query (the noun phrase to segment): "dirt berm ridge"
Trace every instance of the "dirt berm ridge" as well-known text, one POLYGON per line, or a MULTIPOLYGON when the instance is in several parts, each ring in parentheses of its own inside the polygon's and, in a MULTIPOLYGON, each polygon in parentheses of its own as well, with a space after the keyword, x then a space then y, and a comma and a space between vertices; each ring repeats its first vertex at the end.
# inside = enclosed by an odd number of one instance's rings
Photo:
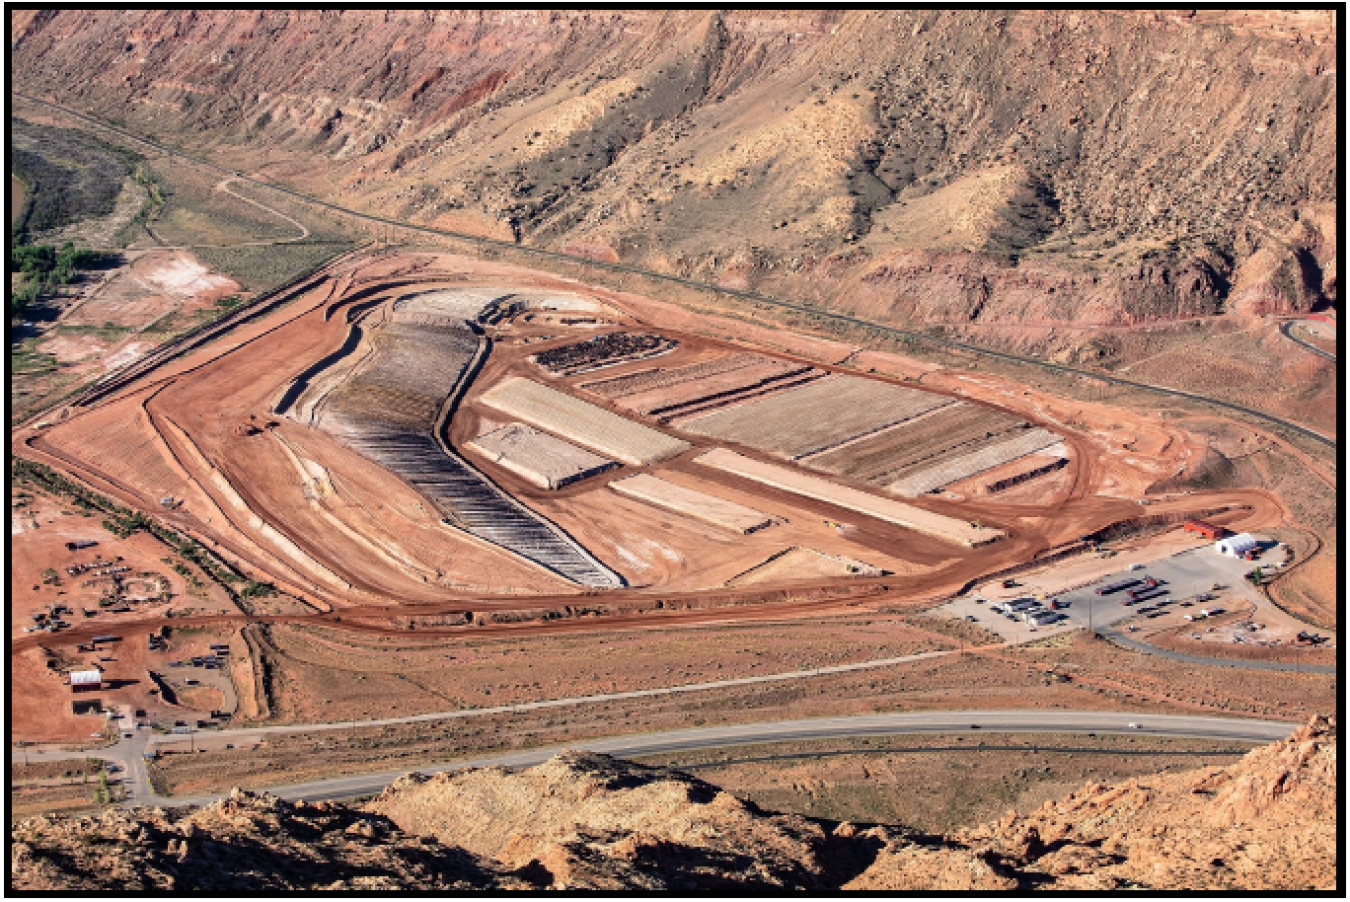
POLYGON ((402 778, 365 806, 296 802, 235 789, 227 799, 205 807, 111 811, 95 817, 38 817, 12 827, 11 888, 18 890, 228 891, 394 888, 438 889, 767 890, 1045 890, 1333 890, 1337 879, 1337 739, 1335 722, 1316 717, 1285 740, 1253 751, 1233 765, 1136 779, 1110 786, 1091 784, 1035 811, 941 837, 885 824, 867 827, 766 811, 686 774, 570 751, 522 772, 489 769, 402 778))

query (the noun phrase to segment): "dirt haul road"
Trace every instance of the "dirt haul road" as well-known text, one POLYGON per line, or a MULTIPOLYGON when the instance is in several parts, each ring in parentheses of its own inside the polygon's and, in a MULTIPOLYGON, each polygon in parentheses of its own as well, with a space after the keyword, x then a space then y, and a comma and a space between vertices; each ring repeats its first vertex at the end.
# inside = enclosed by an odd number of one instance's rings
MULTIPOLYGON (((838 579, 802 581, 767 590, 761 587, 739 590, 721 588, 682 593, 636 590, 619 590, 603 594, 604 605, 654 606, 657 601, 670 602, 716 599, 730 606, 680 610, 645 608, 639 612, 546 621, 506 623, 477 622, 466 626, 418 626, 418 636, 469 640, 489 636, 542 636, 624 629, 664 629, 668 627, 778 620, 855 610, 870 603, 890 605, 904 600, 919 605, 949 596, 970 582, 898 581, 890 577, 852 579, 842 588, 838 579), (811 598, 812 593, 829 593, 824 598, 811 598)), ((147 619, 122 624, 118 632, 125 637, 145 636, 163 627, 257 623, 320 623, 331 628, 383 635, 402 635, 406 630, 389 626, 390 615, 433 618, 439 616, 515 609, 522 600, 480 597, 403 607, 394 612, 387 605, 349 606, 337 611, 268 616, 229 614, 147 619)), ((1256 504, 1236 509, 1239 519, 1230 520, 1230 528, 1241 531, 1254 523, 1267 523, 1282 510, 1274 499, 1257 492, 1216 498, 1213 503, 1256 504)), ((34 635, 15 638, 11 643, 12 654, 40 646, 63 647, 85 642, 108 630, 106 626, 78 625, 56 636, 34 635)), ((575 593, 529 596, 529 605, 562 609, 579 601, 575 593)), ((1174 503, 1159 506, 1163 512, 1183 514, 1190 508, 1174 503)))
MULTIPOLYGON (((922 602, 948 595, 981 576, 1034 558, 1096 530, 1141 515, 1192 515, 1227 507, 1233 528, 1254 528, 1279 522, 1285 514, 1272 496, 1255 490, 1189 494, 1142 507, 1128 498, 1097 495, 1103 487, 1138 488, 1186 460, 1173 436, 1160 439, 1148 473, 1138 472, 1144 451, 1122 459, 1096 431, 1076 432, 1024 405, 1017 415, 1063 433, 1071 462, 1065 487, 1039 505, 958 502, 928 496, 917 503, 939 514, 979 519, 1008 531, 1007 538, 981 549, 963 549, 861 516, 851 517, 846 542, 818 524, 840 515, 837 508, 693 466, 693 458, 714 445, 686 434, 694 448, 658 469, 713 482, 733 498, 758 500, 757 509, 793 512, 794 525, 770 528, 777 545, 800 544, 865 558, 870 548, 895 576, 807 581, 743 590, 676 584, 614 590, 589 599, 605 616, 512 623, 481 623, 484 612, 566 608, 584 596, 538 566, 441 525, 406 484, 342 447, 326 434, 271 415, 271 406, 291 378, 348 339, 348 315, 414 291, 463 287, 466 283, 575 290, 575 284, 537 273, 449 256, 395 255, 347 260, 303 284, 296 301, 164 363, 91 407, 63 410, 45 430, 20 430, 14 437, 14 453, 49 464, 200 539, 250 575, 273 582, 316 607, 316 613, 255 618, 266 622, 317 618, 351 630, 398 632, 388 618, 476 613, 474 626, 429 626, 418 631, 445 636, 544 634, 817 614, 877 600, 922 602), (342 515, 361 528, 336 532, 301 484, 283 446, 301 449, 342 491, 342 515), (160 482, 173 484, 173 496, 187 500, 178 511, 160 507, 166 487, 150 479, 151 461, 123 460, 126 444, 98 447, 107 429, 134 416, 142 417, 143 442, 158 449, 160 482), (420 560, 422 568, 393 566, 362 533, 382 536, 380 547, 420 560), (461 578, 464 573, 491 573, 496 585, 474 585, 461 578), (885 558, 899 546, 919 567, 885 558)), ((493 476, 504 489, 559 522, 585 543, 625 532, 633 506, 604 488, 619 470, 551 493, 503 471, 493 476), (589 504, 614 520, 588 525, 589 504)), ((459 448, 488 415, 475 404, 484 388, 509 375, 540 376, 526 360, 535 351, 573 338, 543 343, 524 329, 517 344, 498 343, 450 425, 451 444, 459 448)), ((666 365, 676 365, 690 353, 738 353, 740 348, 660 325, 661 332, 682 342, 666 365)), ((940 393, 1006 408, 1012 403, 974 381, 940 393)), ((705 534, 686 526, 684 553, 696 568, 705 534)), ((241 622, 252 618, 242 615, 174 619, 174 624, 241 622)), ((774 352, 773 357, 846 373, 819 359, 774 352)), ((81 627, 46 641, 66 645, 87 637, 81 627)), ((592 294, 619 311, 632 308, 610 292, 592 294)), ((616 318, 634 331, 650 327, 628 312, 616 318)), ((739 446, 737 452, 770 462, 777 459, 739 446)), ((758 562, 727 560, 736 573, 758 562)), ((38 643, 34 636, 11 645, 16 650, 38 643)), ((664 522, 660 511, 645 511, 650 523, 664 522)), ((134 629, 148 631, 161 623, 148 619, 134 629)), ((613 372, 642 368, 641 361, 613 372)))

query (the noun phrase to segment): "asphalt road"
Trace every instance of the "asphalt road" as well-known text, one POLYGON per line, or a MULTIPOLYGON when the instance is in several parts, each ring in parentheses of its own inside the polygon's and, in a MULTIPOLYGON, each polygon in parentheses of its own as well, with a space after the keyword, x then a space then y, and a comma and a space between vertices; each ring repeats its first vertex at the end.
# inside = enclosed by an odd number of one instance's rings
POLYGON ((1298 337, 1291 331, 1293 326, 1297 324, 1297 321, 1287 320, 1280 325, 1280 330, 1287 338, 1306 349, 1319 356, 1335 361, 1338 359, 1337 355, 1326 351, 1298 337))
POLYGON ((954 340, 887 326, 813 306, 787 301, 753 292, 737 290, 618 263, 609 263, 542 248, 400 221, 354 210, 269 182, 258 180, 200 158, 162 145, 150 139, 52 102, 14 91, 12 95, 51 108, 116 133, 170 155, 190 160, 217 172, 284 193, 302 201, 372 223, 447 237, 485 247, 493 247, 543 256, 615 272, 631 274, 768 305, 847 325, 862 327, 889 335, 960 350, 1174 397, 1187 398, 1248 415, 1298 433, 1332 448, 1336 448, 1336 441, 1310 429, 1252 408, 1195 393, 1127 379, 994 350, 954 340))
POLYGON ((152 732, 145 722, 135 726, 115 722, 124 733, 115 741, 97 749, 73 751, 27 747, 27 751, 13 751, 31 761, 71 760, 94 757, 115 763, 122 767, 121 783, 127 791, 126 805, 167 804, 170 800, 155 794, 149 782, 143 755, 148 750, 165 748, 220 748, 228 744, 242 745, 262 740, 270 735, 303 733, 312 735, 330 731, 440 721, 451 721, 505 713, 514 713, 610 701, 652 697, 814 677, 821 675, 887 667, 958 653, 958 650, 944 650, 823 667, 623 692, 561 698, 489 707, 472 708, 387 718, 304 724, 288 724, 217 730, 198 730, 192 727, 187 734, 160 734, 152 732))
MULTIPOLYGON (((597 752, 623 758, 765 743, 827 740, 892 735, 978 731, 1009 733, 1105 733, 1137 735, 1143 737, 1180 737, 1238 741, 1260 744, 1284 739, 1297 725, 1287 722, 1227 718, 1112 712, 1009 710, 883 714, 770 722, 674 731, 576 742, 561 746, 489 756, 417 769, 424 774, 489 766, 524 767, 544 762, 565 748, 597 752)), ((290 800, 340 799, 374 794, 405 773, 407 769, 268 788, 271 793, 290 800)), ((222 797, 217 794, 157 801, 161 804, 205 804, 222 797)))
POLYGON ((1124 648, 1184 662, 1207 666, 1314 673, 1337 673, 1338 667, 1334 664, 1295 664, 1276 662, 1233 659, 1194 655, 1163 648, 1133 639, 1111 627, 1098 627, 1096 633, 1124 648))

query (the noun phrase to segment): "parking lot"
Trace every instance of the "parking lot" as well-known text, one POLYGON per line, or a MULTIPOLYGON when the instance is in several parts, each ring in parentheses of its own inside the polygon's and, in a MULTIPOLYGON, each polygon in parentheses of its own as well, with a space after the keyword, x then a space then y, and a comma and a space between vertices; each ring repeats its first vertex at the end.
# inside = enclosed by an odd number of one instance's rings
MULTIPOLYGON (((1132 618, 1160 626, 1180 622, 1186 613, 1196 617, 1202 608, 1228 608, 1239 601, 1246 608, 1270 609, 1270 604, 1244 577, 1257 563, 1222 556, 1208 543, 1150 563, 1133 572, 1127 566, 1090 584, 1047 598, 1041 608, 1046 610, 1052 597, 1064 604, 1057 622, 1040 626, 1025 623, 1019 615, 1011 618, 990 609, 996 599, 982 600, 978 593, 970 593, 937 608, 934 612, 966 620, 999 634, 1007 642, 1019 644, 1073 630, 1111 625, 1132 618), (1154 578, 1167 594, 1133 606, 1122 603, 1129 600, 1128 589, 1102 597, 1096 594, 1096 588, 1116 581, 1154 578), (1201 602, 1194 601, 1196 595, 1213 594, 1216 598, 1201 602), (1223 588, 1212 592, 1214 584, 1223 588)), ((1033 593, 1018 594, 1016 586, 1000 592, 1002 598, 1036 597, 1033 593)), ((1044 573, 1037 582, 1045 583, 1044 573)))

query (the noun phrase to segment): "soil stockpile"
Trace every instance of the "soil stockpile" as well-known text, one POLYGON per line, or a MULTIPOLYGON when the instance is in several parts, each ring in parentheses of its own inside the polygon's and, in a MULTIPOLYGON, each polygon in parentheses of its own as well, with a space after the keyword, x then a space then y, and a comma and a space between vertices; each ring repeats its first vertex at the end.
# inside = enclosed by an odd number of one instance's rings
POLYGON ((975 525, 891 499, 881 497, 840 485, 784 467, 765 463, 722 448, 715 448, 698 456, 694 462, 779 489, 829 503, 936 537, 945 541, 975 546, 996 540, 1004 534, 999 530, 975 525))
POLYGON ((619 493, 661 508, 690 516, 741 533, 749 533, 769 525, 772 521, 771 517, 759 511, 710 494, 673 483, 645 473, 641 473, 610 483, 610 488, 619 493))

